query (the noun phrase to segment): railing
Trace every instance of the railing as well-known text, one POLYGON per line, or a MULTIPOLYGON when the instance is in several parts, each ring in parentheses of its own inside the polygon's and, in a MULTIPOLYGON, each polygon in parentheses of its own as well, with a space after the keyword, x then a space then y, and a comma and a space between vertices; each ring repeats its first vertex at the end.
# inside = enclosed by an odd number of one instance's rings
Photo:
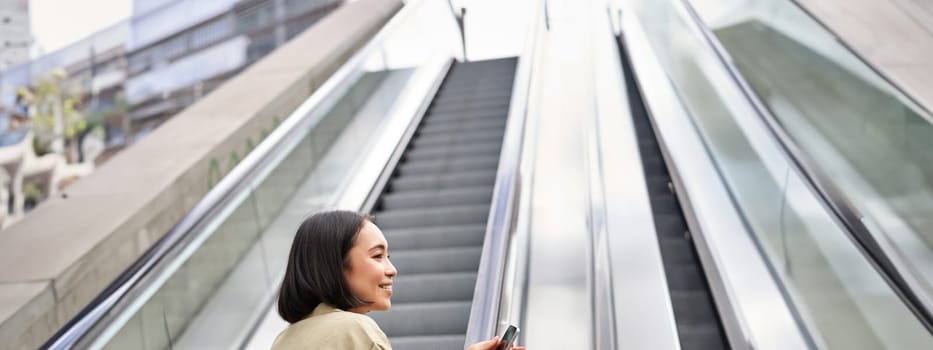
POLYGON ((485 236, 466 336, 466 345, 490 339, 510 324, 518 324, 522 313, 524 263, 527 252, 527 238, 530 184, 526 180, 530 170, 528 160, 533 158, 526 155, 526 131, 531 127, 533 117, 528 116, 529 95, 539 39, 543 32, 543 4, 537 2, 522 53, 518 60, 508 118, 485 236))
POLYGON ((933 191, 929 184, 933 176, 932 158, 928 154, 933 128, 933 117, 894 86, 793 1, 766 1, 754 0, 735 6, 724 6, 714 10, 710 1, 689 8, 697 23, 714 22, 704 33, 760 115, 811 186, 815 189, 853 236, 863 251, 873 259, 897 292, 929 330, 933 332, 933 253, 933 223, 928 218, 933 206, 933 191), (760 69, 758 55, 740 48, 747 39, 770 43, 783 50, 770 54, 784 62, 786 71, 760 69), (732 20, 723 24, 722 17, 745 15, 745 21, 732 20), (791 85, 809 89, 810 95, 790 91, 791 85), (823 92, 811 90, 816 85, 834 92, 823 92), (738 34, 739 27, 748 28, 754 25, 754 29, 738 34), (903 169, 893 173, 888 169, 903 169))
MULTIPOLYGON (((272 298, 270 291, 279 281, 283 254, 266 255, 265 250, 278 251, 287 246, 294 228, 307 211, 296 212, 294 208, 285 205, 296 192, 330 199, 342 196, 333 178, 317 180, 330 185, 327 190, 307 186, 308 177, 316 167, 326 161, 325 156, 361 106, 390 72, 427 66, 423 73, 417 74, 405 86, 417 91, 393 88, 385 89, 395 96, 382 96, 379 109, 389 115, 409 113, 423 101, 424 96, 415 96, 438 84, 435 77, 448 63, 438 61, 437 51, 444 47, 433 41, 441 36, 430 32, 431 38, 411 37, 426 32, 398 30, 411 23, 410 16, 428 2, 410 4, 394 17, 250 153, 159 241, 77 317, 45 344, 43 348, 130 348, 171 346, 188 330, 191 314, 209 306, 202 305, 218 285, 227 283, 237 271, 227 273, 245 266, 251 286, 246 292, 262 302, 236 321, 246 330, 227 339, 231 344, 243 344, 250 336, 272 298), (419 43, 423 50, 392 60, 385 57, 388 53, 413 51, 405 45, 411 42, 419 43), (201 272, 212 274, 211 283, 202 282, 201 272), (264 234, 266 230, 281 232, 274 237, 264 234), (400 46, 388 42, 400 40, 400 46), (199 294, 193 297, 185 293, 199 294)), ((331 173, 329 177, 348 178, 355 163, 341 162, 341 174, 331 173)), ((301 198, 308 203, 317 198, 301 198)), ((325 204, 335 204, 328 200, 319 200, 325 204)))
MULTIPOLYGON (((748 231, 779 281, 802 329, 806 331, 813 347, 924 348, 933 346, 933 341, 921 315, 916 314, 897 283, 887 279, 886 270, 864 253, 866 249, 855 241, 845 224, 813 186, 808 170, 800 167, 794 154, 789 154, 781 138, 776 136, 770 124, 762 123, 762 111, 737 72, 734 63, 749 64, 716 50, 716 43, 686 1, 636 1, 632 9, 644 27, 644 31, 678 98, 691 115, 693 124, 703 140, 705 150, 713 160, 735 206, 741 213, 748 231)), ((751 78, 756 71, 744 71, 744 77, 751 78)), ((783 108, 794 107, 784 101, 783 108)))

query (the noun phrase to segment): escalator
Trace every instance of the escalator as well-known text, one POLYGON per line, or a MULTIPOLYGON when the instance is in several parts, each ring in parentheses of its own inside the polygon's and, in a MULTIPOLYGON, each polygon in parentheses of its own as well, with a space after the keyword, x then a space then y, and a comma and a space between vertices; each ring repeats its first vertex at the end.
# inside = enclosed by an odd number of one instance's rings
POLYGON ((634 76, 624 42, 620 38, 618 42, 630 107, 635 129, 659 244, 681 347, 686 350, 729 349, 721 321, 718 314, 707 279, 701 265, 681 208, 673 191, 671 179, 650 120, 634 76))
POLYGON ((388 335, 395 349, 463 349, 474 290, 509 106, 517 59, 509 58, 485 61, 454 64, 393 170, 390 177, 370 211, 390 244, 392 260, 399 272, 394 284, 395 294, 391 311, 370 314, 388 335))

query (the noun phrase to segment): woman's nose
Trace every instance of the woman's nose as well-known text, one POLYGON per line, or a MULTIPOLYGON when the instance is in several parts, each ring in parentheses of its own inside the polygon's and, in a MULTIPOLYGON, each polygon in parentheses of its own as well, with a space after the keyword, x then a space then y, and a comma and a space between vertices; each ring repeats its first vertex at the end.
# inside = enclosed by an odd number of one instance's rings
POLYGON ((388 263, 388 267, 386 271, 386 275, 392 277, 396 276, 398 273, 396 267, 391 263, 392 262, 387 260, 388 263))

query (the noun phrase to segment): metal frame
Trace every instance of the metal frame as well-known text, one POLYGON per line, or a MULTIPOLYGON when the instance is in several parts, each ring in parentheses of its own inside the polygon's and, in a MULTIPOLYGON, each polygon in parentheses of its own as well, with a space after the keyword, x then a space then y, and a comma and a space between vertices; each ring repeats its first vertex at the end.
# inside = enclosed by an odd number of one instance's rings
POLYGON ((680 341, 645 178, 637 136, 631 112, 622 57, 613 34, 610 10, 595 25, 595 100, 597 111, 588 140, 590 152, 591 219, 593 223, 595 286, 594 311, 595 343, 599 349, 613 349, 621 345, 637 349, 680 349, 680 341), (608 292, 609 301, 600 296, 600 292, 608 292), (610 315, 600 315, 603 307, 610 315))
POLYGON ((465 346, 489 339, 496 335, 498 328, 504 329, 508 324, 518 324, 522 318, 524 305, 525 269, 527 265, 527 224, 530 202, 528 198, 530 182, 525 164, 532 158, 524 155, 526 136, 530 125, 528 111, 538 39, 542 31, 541 20, 544 8, 539 2, 535 6, 531 29, 527 35, 525 45, 517 64, 513 85, 507 124, 502 146, 477 276, 465 340, 465 346), (503 297, 504 293, 513 291, 517 289, 520 294, 503 297))

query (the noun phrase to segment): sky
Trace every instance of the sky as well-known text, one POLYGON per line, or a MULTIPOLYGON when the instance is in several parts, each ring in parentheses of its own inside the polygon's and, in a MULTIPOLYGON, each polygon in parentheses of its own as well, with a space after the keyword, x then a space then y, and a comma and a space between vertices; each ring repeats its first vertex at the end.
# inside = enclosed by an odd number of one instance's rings
POLYGON ((132 0, 29 0, 29 5, 32 31, 37 45, 34 46, 33 55, 50 52, 66 46, 120 21, 130 16, 132 7, 132 0))

